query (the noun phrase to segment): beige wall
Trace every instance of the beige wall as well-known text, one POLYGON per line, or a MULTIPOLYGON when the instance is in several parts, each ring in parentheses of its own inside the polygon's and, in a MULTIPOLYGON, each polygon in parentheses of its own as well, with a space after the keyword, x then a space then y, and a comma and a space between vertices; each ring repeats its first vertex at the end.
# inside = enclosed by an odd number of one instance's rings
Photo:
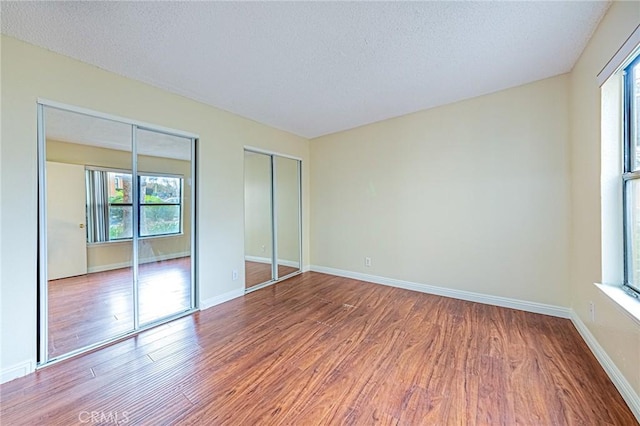
POLYGON ((569 301, 568 241, 569 237, 568 75, 554 78, 316 139, 311 141, 312 247, 312 264, 407 281, 555 305, 566 306, 569 301), (372 257, 372 267, 364 267, 364 256, 372 257))
MULTIPOLYGON (((141 239, 139 245, 140 262, 148 262, 160 259, 166 259, 184 256, 190 254, 191 210, 191 191, 190 187, 191 167, 190 162, 181 160, 140 155, 138 159, 140 172, 161 172, 183 176, 185 191, 183 195, 183 234, 178 236, 165 236, 158 238, 141 239)), ((123 151, 51 140, 47 140, 47 161, 102 167, 118 168, 126 170, 131 170, 131 153, 123 151)), ((132 258, 132 243, 128 241, 87 245, 87 267, 89 272, 100 271, 124 267, 131 264, 132 258)))
POLYGON ((601 98, 596 76, 640 22, 640 9, 637 2, 614 2, 593 36, 571 74, 570 84, 571 92, 571 179, 572 183, 571 200, 571 239, 570 243, 571 287, 571 305, 638 394, 640 394, 640 327, 623 313, 592 284, 602 279, 601 222, 600 190, 601 180, 601 149, 600 145, 601 125, 601 98), (596 305, 596 322, 590 322, 588 307, 590 300, 596 305))
POLYGON ((640 22, 638 2, 614 2, 570 74, 312 140, 311 145, 312 168, 312 264, 474 292, 572 307, 635 390, 640 394, 640 326, 592 285, 602 280, 601 219, 600 89, 595 77, 640 22), (588 305, 592 300, 596 307, 596 322, 589 320, 588 305), (364 267, 363 257, 372 257, 372 268, 364 267))
MULTIPOLYGON (((244 146, 249 145, 302 158, 305 166, 309 160, 308 141, 302 138, 108 72, 2 35, 1 42, 2 125, 1 146, 1 203, 2 235, 0 323, 0 371, 35 360, 36 349, 37 185, 36 101, 38 97, 194 133, 199 135, 198 185, 198 236, 200 299, 205 300, 244 290, 244 249, 243 178, 244 146), (240 270, 240 280, 232 281, 232 269, 240 270)), ((308 178, 303 182, 304 212, 309 213, 308 182, 308 178)), ((308 265, 308 227, 303 230, 304 262, 308 265)))

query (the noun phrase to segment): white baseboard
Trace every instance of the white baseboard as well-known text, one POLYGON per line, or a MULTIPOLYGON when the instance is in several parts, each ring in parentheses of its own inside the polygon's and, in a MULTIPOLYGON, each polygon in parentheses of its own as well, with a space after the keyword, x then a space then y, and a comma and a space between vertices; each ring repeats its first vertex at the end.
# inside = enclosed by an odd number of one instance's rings
MULTIPOLYGON (((260 257, 254 256, 247 256, 249 255, 245 256, 245 260, 247 261, 259 263, 270 264, 271 262, 271 258, 260 257)), ((282 259, 278 259, 278 264, 281 265, 295 268, 299 268, 299 263, 295 261, 286 260, 282 259)))
POLYGON ((252 256, 246 255, 245 258, 246 261, 254 262, 259 263, 270 264, 271 262, 271 258, 264 257, 252 256))
POLYGON ((5 383, 10 381, 27 375, 35 371, 35 360, 27 360, 7 368, 3 368, 0 374, 0 383, 5 383))
POLYGON ((564 318, 571 318, 571 310, 568 308, 535 302, 503 297, 447 288, 377 276, 325 267, 312 265, 309 270, 317 272, 375 283, 399 288, 475 302, 520 310, 564 318))
POLYGON ((300 263, 295 261, 286 260, 280 259, 278 259, 278 265, 287 266, 287 267, 296 268, 300 268, 300 263))
MULTIPOLYGON (((140 264, 145 264, 160 261, 176 259, 190 256, 190 252, 181 252, 177 253, 173 253, 156 256, 152 258, 144 258, 140 259, 140 264)), ((123 262, 97 266, 93 267, 87 267, 87 273, 103 272, 118 269, 129 267, 131 266, 131 261, 127 262, 123 262)))
POLYGON ((627 380, 595 338, 586 325, 576 313, 572 309, 571 314, 571 320, 580 334, 615 386, 618 390, 638 421, 640 422, 640 397, 635 391, 631 385, 627 380))
POLYGON ((200 301, 200 310, 205 310, 212 307, 239 297, 244 296, 245 292, 244 288, 233 290, 211 298, 200 301))

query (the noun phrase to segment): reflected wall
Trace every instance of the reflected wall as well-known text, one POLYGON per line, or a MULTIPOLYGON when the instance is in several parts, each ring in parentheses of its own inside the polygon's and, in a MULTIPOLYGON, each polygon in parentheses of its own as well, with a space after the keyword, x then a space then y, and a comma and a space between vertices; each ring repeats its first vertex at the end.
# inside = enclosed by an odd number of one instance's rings
POLYGON ((301 269, 300 212, 300 161, 289 158, 274 156, 275 173, 275 186, 277 213, 277 257, 278 277, 284 277, 301 269))
POLYGON ((245 203, 245 287, 250 288, 260 284, 267 283, 276 279, 273 270, 273 222, 272 189, 272 161, 271 156, 264 154, 245 150, 245 185, 244 189, 245 203))

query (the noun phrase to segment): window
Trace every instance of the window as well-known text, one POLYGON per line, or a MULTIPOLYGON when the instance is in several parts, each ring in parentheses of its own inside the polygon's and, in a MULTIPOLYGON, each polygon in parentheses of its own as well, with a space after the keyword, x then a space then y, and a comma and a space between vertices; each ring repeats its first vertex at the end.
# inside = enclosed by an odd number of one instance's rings
MULTIPOLYGON (((132 239, 133 207, 132 176, 130 172, 113 170, 90 169, 86 170, 87 213, 87 241, 92 243, 132 239)), ((150 237, 182 233, 182 219, 183 201, 182 196, 183 178, 178 176, 138 174, 139 189, 138 220, 139 237, 150 237)))
POLYGON ((140 198, 139 231, 141 237, 173 234, 181 233, 182 199, 182 179, 177 177, 159 176, 149 176, 139 175, 140 189, 140 198))
POLYGON ((625 285, 636 291, 640 291, 640 54, 624 70, 624 165, 623 180, 624 186, 623 193, 625 265, 625 285))
MULTIPOLYGON (((100 172, 106 174, 108 185, 108 232, 109 240, 127 239, 132 238, 132 230, 131 224, 133 215, 132 211, 133 207, 132 203, 133 199, 131 184, 131 174, 127 174, 118 172, 100 172)), ((100 173, 97 170, 93 173, 100 173)))

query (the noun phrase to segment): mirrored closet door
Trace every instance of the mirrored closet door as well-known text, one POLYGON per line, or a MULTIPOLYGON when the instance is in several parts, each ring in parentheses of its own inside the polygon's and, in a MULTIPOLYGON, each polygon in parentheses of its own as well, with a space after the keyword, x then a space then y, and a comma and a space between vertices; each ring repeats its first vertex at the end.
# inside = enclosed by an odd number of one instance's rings
POLYGON ((301 270, 300 207, 301 203, 300 196, 300 161, 284 157, 274 156, 275 184, 276 211, 277 249, 276 263, 277 267, 277 277, 286 277, 301 270))
POLYGON ((273 265, 273 259, 272 192, 272 164, 271 156, 257 152, 245 151, 245 241, 245 287, 250 288, 274 280, 273 265))
POLYGON ((152 325, 190 313, 196 306, 194 272, 194 154, 195 138, 147 128, 127 121, 68 107, 39 104, 38 116, 40 188, 39 277, 39 364, 43 364, 94 348, 152 325))
POLYGON ((52 359, 121 335, 134 330, 133 259, 132 241, 133 219, 132 202, 133 192, 131 175, 132 163, 131 128, 125 124, 53 108, 46 108, 44 112, 45 119, 46 221, 46 267, 47 335, 48 357, 52 359), (93 135, 101 135, 109 142, 100 144, 93 135))
POLYGON ((301 272, 301 160, 255 150, 247 149, 245 153, 245 286, 247 290, 255 290, 301 272))
POLYGON ((138 261, 137 274, 139 291, 140 323, 147 324, 189 309, 194 305, 192 286, 191 256, 192 176, 192 148, 191 139, 169 135, 150 130, 137 129, 136 137, 137 147, 137 163, 139 196, 137 257, 138 261))

